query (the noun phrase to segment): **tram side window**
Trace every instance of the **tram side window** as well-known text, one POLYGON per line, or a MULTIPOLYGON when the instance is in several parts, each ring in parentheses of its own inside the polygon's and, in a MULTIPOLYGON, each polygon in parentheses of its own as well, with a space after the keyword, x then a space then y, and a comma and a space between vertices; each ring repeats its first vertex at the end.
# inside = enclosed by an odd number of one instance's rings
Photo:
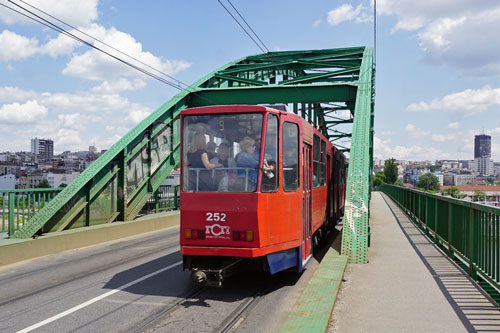
POLYGON ((288 122, 285 122, 283 126, 283 187, 285 191, 296 191, 299 187, 299 132, 297 124, 288 122))
POLYGON ((327 183, 325 183, 326 177, 326 142, 322 140, 321 143, 321 170, 320 185, 323 186, 327 183))
POLYGON ((277 169, 278 171, 278 117, 272 113, 268 115, 265 142, 264 157, 262 171, 261 192, 274 192, 278 190, 279 179, 277 169))
POLYGON ((320 138, 316 135, 314 135, 314 140, 313 145, 314 143, 313 150, 313 187, 318 187, 320 183, 320 138))

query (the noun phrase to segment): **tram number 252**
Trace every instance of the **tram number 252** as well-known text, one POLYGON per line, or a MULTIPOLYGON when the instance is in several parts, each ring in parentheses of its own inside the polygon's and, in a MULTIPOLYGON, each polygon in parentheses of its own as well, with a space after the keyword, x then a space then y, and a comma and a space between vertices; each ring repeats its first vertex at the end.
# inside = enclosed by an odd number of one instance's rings
POLYGON ((226 213, 214 212, 207 212, 206 215, 206 221, 225 222, 226 222, 226 213))

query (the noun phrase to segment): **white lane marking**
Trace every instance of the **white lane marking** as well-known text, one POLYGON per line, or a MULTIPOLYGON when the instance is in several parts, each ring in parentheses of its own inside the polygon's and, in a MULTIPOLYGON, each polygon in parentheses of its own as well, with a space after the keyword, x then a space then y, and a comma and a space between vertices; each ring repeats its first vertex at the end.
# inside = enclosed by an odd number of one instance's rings
POLYGON ((179 265, 183 262, 181 261, 151 273, 119 287, 99 296, 96 297, 88 301, 67 310, 54 316, 33 325, 17 332, 18 333, 24 333, 29 332, 66 316, 90 305, 109 296, 125 289, 131 286, 163 272, 179 265))
POLYGON ((166 303, 154 302, 134 301, 126 301, 111 299, 106 299, 105 302, 119 304, 139 305, 154 306, 165 306, 168 304, 166 303))

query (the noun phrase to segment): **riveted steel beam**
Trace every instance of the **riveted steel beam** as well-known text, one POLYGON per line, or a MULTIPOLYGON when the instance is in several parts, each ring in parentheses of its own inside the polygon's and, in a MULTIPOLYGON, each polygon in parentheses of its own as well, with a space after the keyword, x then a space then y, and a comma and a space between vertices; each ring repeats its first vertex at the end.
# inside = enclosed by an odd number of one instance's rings
POLYGON ((357 93, 349 161, 344 222, 342 237, 342 254, 347 255, 351 263, 367 263, 367 258, 370 198, 372 162, 373 158, 373 109, 374 105, 373 96, 374 89, 373 85, 373 52, 372 48, 366 48, 364 53, 357 93))

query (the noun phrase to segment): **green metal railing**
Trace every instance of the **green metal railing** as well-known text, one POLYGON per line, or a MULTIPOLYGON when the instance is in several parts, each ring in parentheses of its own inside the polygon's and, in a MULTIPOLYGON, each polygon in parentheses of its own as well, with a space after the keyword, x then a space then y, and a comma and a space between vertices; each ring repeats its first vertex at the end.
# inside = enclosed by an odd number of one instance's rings
POLYGON ((470 276, 476 280, 483 280, 495 288, 500 290, 500 208, 424 192, 391 185, 382 185, 378 189, 391 197, 419 227, 425 231, 450 257, 458 261, 467 269, 470 276))
POLYGON ((0 232, 7 232, 11 235, 26 223, 41 209, 57 195, 63 188, 42 188, 38 189, 0 190, 0 209, 1 225, 0 232))
POLYGON ((146 203, 141 212, 142 213, 158 213, 164 211, 178 210, 180 206, 179 185, 161 185, 154 193, 146 203))

